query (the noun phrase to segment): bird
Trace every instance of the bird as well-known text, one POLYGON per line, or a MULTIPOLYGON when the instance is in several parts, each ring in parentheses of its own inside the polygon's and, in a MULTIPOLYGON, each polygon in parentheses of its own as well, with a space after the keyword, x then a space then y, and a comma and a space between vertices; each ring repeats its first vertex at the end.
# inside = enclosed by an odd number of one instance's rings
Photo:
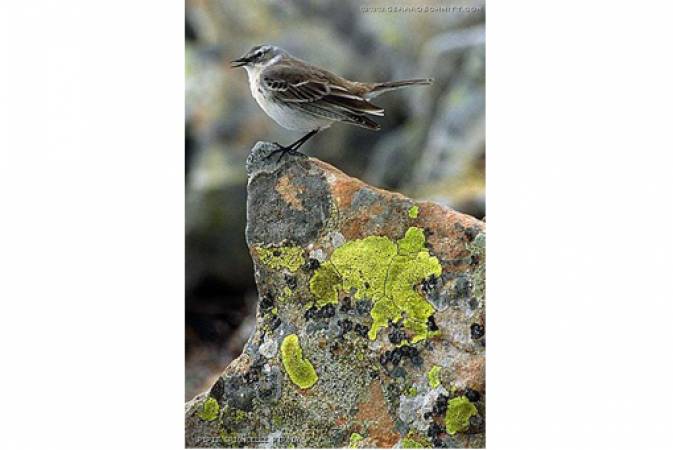
POLYGON ((336 122, 344 123, 376 131, 382 127, 369 116, 384 116, 384 109, 369 101, 383 93, 410 86, 429 85, 433 83, 433 78, 426 78, 379 82, 364 82, 352 81, 296 58, 278 46, 267 44, 255 46, 240 58, 231 61, 232 67, 243 67, 247 72, 251 94, 265 113, 285 129, 307 133, 287 147, 274 142, 276 148, 267 157, 280 153, 279 162, 285 154, 300 155, 299 148, 318 132, 329 127, 336 122))

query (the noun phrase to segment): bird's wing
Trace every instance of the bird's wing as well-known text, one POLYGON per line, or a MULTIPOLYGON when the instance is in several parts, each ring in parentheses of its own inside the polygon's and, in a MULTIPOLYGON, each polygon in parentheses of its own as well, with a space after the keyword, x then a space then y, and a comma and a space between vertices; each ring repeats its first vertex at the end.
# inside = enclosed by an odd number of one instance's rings
POLYGON ((382 116, 385 110, 374 105, 359 95, 351 91, 346 87, 337 83, 334 76, 330 77, 321 71, 302 66, 286 64, 277 64, 266 69, 260 74, 261 82, 266 90, 279 102, 287 104, 292 104, 297 107, 307 106, 307 110, 313 111, 317 109, 325 108, 333 112, 340 111, 358 115, 369 114, 382 116))

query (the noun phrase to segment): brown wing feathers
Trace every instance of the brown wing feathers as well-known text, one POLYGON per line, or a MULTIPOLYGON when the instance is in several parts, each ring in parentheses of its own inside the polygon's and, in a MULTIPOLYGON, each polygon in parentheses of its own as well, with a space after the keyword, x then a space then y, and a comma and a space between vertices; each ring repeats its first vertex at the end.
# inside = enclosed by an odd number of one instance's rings
POLYGON ((297 108, 311 114, 347 122, 367 128, 377 130, 381 128, 378 124, 366 116, 366 114, 383 116, 384 110, 378 106, 374 105, 361 96, 343 86, 339 85, 336 78, 330 74, 314 71, 298 70, 294 67, 287 65, 278 65, 269 69, 262 74, 262 81, 267 89, 282 102, 288 106, 297 108))

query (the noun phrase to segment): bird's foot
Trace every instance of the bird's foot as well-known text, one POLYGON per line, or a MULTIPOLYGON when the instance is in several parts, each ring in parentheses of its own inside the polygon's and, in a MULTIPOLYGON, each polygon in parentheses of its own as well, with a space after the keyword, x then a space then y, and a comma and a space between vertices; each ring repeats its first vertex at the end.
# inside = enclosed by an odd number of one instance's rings
POLYGON ((285 155, 291 155, 296 156, 307 157, 308 156, 300 152, 293 146, 283 146, 275 142, 273 143, 277 148, 272 151, 263 158, 268 159, 276 154, 280 154, 278 158, 277 162, 280 162, 285 155))

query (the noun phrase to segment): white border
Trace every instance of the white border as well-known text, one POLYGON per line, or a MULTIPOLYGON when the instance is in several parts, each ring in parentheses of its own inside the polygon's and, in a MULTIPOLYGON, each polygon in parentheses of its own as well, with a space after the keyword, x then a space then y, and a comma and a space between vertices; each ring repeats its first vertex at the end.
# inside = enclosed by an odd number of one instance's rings
MULTIPOLYGON (((488 162, 488 394, 488 448, 659 448, 671 445, 672 404, 671 329, 672 270, 671 97, 671 6, 600 1, 571 3, 493 2, 488 3, 488 162)), ((0 311, 2 448, 183 448, 183 29, 183 2, 130 2, 40 1, 2 3, 0 94, 0 311)))

